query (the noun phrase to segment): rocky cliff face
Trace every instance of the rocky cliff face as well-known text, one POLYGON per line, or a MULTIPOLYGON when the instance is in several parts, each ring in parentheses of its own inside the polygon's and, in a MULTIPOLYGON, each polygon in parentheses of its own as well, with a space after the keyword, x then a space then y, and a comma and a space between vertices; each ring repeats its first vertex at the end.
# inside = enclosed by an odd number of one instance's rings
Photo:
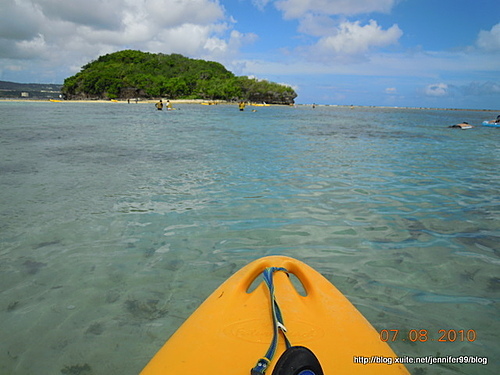
POLYGON ((248 98, 250 102, 274 104, 289 105, 294 104, 294 100, 298 95, 294 92, 280 92, 270 91, 265 93, 251 93, 248 98))

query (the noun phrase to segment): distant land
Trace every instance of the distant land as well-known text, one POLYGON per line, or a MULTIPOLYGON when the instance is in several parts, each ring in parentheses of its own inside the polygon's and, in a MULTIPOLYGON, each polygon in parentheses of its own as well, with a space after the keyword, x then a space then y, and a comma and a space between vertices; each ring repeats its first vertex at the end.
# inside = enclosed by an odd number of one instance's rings
POLYGON ((58 99, 61 94, 62 84, 48 84, 26 83, 18 83, 6 81, 0 81, 0 98, 13 99, 58 99))

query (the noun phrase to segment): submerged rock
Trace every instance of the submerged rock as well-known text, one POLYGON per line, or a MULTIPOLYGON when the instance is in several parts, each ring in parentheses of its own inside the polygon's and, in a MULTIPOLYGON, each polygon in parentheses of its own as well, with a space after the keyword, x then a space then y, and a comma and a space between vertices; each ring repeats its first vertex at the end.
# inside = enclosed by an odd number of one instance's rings
POLYGON ((91 374, 92 368, 86 363, 82 365, 81 364, 71 365, 65 366, 62 370, 61 368, 61 373, 69 375, 82 375, 91 374))
POLYGON ((41 268, 42 268, 48 265, 47 264, 42 262, 39 262, 31 260, 26 260, 23 264, 27 273, 33 275, 39 272, 41 268))
POLYGON ((159 305, 160 300, 156 299, 147 299, 143 300, 133 299, 128 299, 125 303, 125 309, 136 318, 140 319, 153 320, 160 318, 166 315, 168 311, 165 307, 159 305))

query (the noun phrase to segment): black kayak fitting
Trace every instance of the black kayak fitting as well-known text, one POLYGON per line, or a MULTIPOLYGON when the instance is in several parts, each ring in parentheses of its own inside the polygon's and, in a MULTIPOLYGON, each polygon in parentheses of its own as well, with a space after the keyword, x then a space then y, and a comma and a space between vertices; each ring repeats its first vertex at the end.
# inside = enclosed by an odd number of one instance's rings
POLYGON ((292 346, 285 351, 278 360, 274 369, 271 375, 324 375, 318 359, 310 349, 302 346, 292 346))

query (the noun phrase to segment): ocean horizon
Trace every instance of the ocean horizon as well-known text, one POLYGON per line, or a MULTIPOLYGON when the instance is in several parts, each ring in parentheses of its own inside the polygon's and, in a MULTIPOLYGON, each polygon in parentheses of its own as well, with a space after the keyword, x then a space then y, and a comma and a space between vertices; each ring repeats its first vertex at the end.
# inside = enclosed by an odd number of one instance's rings
MULTIPOLYGON (((168 100, 173 103, 184 104, 199 104, 203 102, 212 102, 218 105, 237 105, 238 101, 231 101, 204 99, 168 99, 168 97, 156 98, 139 98, 135 103, 135 98, 103 99, 93 99, 67 100, 54 96, 55 97, 42 99, 38 98, 16 98, 0 97, 0 102, 45 102, 53 100, 63 103, 96 103, 141 104, 149 104, 157 102, 159 99, 168 100)), ((416 106, 401 106, 379 105, 340 104, 330 103, 325 103, 321 104, 315 103, 295 103, 294 105, 272 104, 268 106, 297 107, 321 107, 356 108, 405 109, 447 111, 463 111, 496 112, 500 113, 500 109, 484 108, 436 107, 416 106)), ((248 105, 257 104, 261 103, 257 103, 248 102, 248 105)))

